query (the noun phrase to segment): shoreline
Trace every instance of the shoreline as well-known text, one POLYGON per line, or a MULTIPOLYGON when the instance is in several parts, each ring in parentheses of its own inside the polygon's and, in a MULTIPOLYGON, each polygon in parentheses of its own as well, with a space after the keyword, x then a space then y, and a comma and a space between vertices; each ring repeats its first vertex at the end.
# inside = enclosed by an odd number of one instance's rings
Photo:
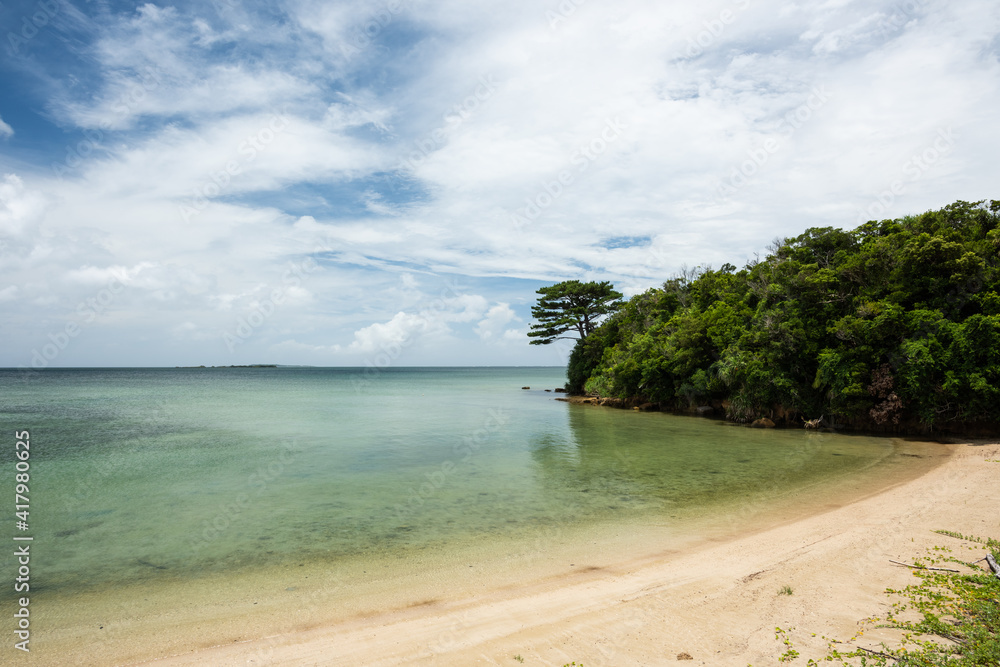
MULTIPOLYGON (((998 532, 986 519, 1000 512, 1000 492, 993 481, 1000 467, 1000 444, 936 445, 943 461, 918 476, 838 506, 834 500, 807 516, 798 516, 763 529, 713 536, 698 543, 622 558, 623 549, 570 570, 556 571, 521 584, 494 586, 470 573, 465 596, 436 596, 429 585, 426 597, 408 605, 358 608, 334 621, 323 621, 245 641, 233 640, 181 654, 129 664, 364 664, 369 665, 514 664, 513 655, 522 655, 525 664, 561 666, 572 661, 588 665, 646 665, 672 661, 683 652, 693 656, 693 665, 773 665, 786 647, 774 639, 774 627, 795 628, 790 635, 805 659, 825 656, 824 635, 844 640, 854 635, 863 619, 886 611, 885 587, 901 588, 913 580, 909 570, 888 561, 911 562, 932 545, 941 544, 957 549, 962 543, 930 531, 943 528, 986 538, 998 532), (794 595, 778 595, 783 585, 792 587, 794 595)), ((862 647, 878 646, 879 635, 866 635, 862 647)))
POLYGON ((597 407, 627 411, 658 412, 680 416, 705 418, 749 427, 782 430, 800 430, 804 428, 818 432, 829 432, 838 434, 896 438, 909 438, 940 442, 959 443, 974 439, 995 439, 1000 429, 1000 425, 976 423, 971 424, 961 423, 957 429, 938 424, 936 433, 929 427, 912 422, 904 423, 901 427, 896 425, 880 425, 855 418, 849 418, 843 423, 822 426, 823 416, 814 422, 818 425, 808 426, 806 422, 788 421, 787 415, 772 415, 774 420, 766 416, 751 422, 739 422, 729 419, 718 404, 683 409, 635 397, 624 399, 585 394, 566 394, 553 400, 573 405, 597 407))

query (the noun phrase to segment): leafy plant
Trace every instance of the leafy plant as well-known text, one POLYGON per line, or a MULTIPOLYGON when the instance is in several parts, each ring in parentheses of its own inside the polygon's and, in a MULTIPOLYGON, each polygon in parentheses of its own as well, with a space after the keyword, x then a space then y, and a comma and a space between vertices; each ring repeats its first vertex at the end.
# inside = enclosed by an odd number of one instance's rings
MULTIPOLYGON (((888 589, 887 594, 898 597, 885 619, 871 618, 866 623, 903 630, 903 636, 898 646, 888 646, 883 642, 878 650, 859 648, 847 651, 837 647, 844 644, 831 639, 828 655, 823 660, 864 667, 881 667, 889 665, 905 665, 909 667, 995 667, 1000 664, 1000 579, 991 572, 976 567, 978 562, 969 563, 951 555, 948 547, 935 547, 913 564, 913 573, 920 581, 901 590, 888 589), (964 571, 941 568, 931 569, 943 563, 963 566, 964 571)), ((1000 541, 967 536, 949 531, 935 531, 941 534, 986 545, 995 559, 1000 555, 1000 541)), ((798 656, 785 632, 778 628, 775 637, 782 639, 788 648, 780 661, 794 660, 798 656)), ((809 665, 818 664, 810 659, 809 665)))

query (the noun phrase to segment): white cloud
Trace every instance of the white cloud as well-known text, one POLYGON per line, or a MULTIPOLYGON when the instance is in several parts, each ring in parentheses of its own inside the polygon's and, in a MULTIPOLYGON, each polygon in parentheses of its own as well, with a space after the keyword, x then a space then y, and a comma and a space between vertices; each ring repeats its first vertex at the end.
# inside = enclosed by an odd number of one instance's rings
POLYGON ((14 132, 13 128, 5 122, 0 117, 0 139, 7 139, 13 136, 14 132))
POLYGON ((39 192, 27 189, 22 179, 16 174, 9 173, 3 175, 0 185, 0 235, 7 236, 15 236, 20 234, 27 228, 34 225, 40 220, 45 206, 43 197, 39 192))
POLYGON ((490 308, 483 319, 476 324, 475 331, 480 338, 485 341, 494 341, 503 336, 502 333, 506 325, 517 318, 516 314, 507 303, 500 303, 490 308))
POLYGON ((410 314, 399 312, 390 321, 383 323, 375 323, 354 332, 354 340, 349 346, 350 351, 359 353, 388 352, 396 354, 402 349, 411 345, 415 339, 431 330, 440 330, 444 328, 441 323, 420 315, 410 314))
POLYGON ((127 267, 118 265, 101 268, 90 266, 83 266, 78 269, 67 272, 67 277, 70 281, 86 285, 106 285, 110 283, 116 283, 127 284, 133 281, 143 271, 155 267, 155 264, 148 262, 142 262, 132 267, 127 267))

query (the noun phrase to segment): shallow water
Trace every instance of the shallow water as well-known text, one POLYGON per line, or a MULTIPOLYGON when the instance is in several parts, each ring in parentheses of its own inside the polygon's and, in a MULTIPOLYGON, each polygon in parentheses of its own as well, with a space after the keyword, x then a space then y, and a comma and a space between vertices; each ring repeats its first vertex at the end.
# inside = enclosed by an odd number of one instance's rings
MULTIPOLYGON (((685 519, 723 511, 736 517, 810 486, 898 461, 893 440, 787 430, 753 430, 712 420, 569 405, 542 391, 565 381, 562 368, 328 369, 171 369, 49 370, 28 376, 0 370, 0 419, 4 426, 2 497, 13 498, 13 431, 31 431, 31 480, 32 590, 54 596, 160 581, 173 583, 223 573, 432 553, 497 540, 537 540, 537 535, 600 524, 681 525, 685 519)), ((3 573, 14 569, 9 550, 0 562, 3 573)))

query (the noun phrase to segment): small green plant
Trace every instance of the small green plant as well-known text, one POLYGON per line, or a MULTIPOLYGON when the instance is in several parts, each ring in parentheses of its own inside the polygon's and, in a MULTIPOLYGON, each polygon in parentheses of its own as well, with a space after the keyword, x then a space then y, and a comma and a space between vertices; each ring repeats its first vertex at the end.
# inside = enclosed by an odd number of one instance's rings
POLYGON ((524 658, 519 654, 518 654, 514 656, 514 660, 515 660, 520 663, 522 663, 524 662, 524 658))
POLYGON ((974 536, 968 536, 958 532, 945 530, 936 530, 932 532, 958 539, 982 544, 987 544, 991 541, 989 539, 985 540, 974 536))
POLYGON ((791 596, 793 593, 793 589, 789 586, 786 585, 781 588, 778 593, 780 595, 786 595, 791 596))
MULTIPOLYGON (((795 650, 789 637, 787 636, 786 631, 779 627, 775 627, 775 639, 781 639, 787 650, 779 658, 779 662, 790 662, 798 658, 799 652, 795 650)), ((789 632, 795 628, 789 628, 788 632, 789 632)))
MULTIPOLYGON (((865 623, 902 630, 904 634, 898 646, 888 646, 883 642, 878 650, 859 648, 842 652, 833 646, 855 642, 857 636, 844 643, 829 639, 827 661, 836 661, 841 664, 864 667, 885 667, 891 665, 905 665, 911 667, 984 667, 1000 665, 1000 578, 976 565, 948 555, 951 550, 944 547, 933 547, 925 558, 916 560, 912 572, 920 581, 901 590, 887 589, 886 593, 899 598, 884 619, 870 618, 865 623), (966 566, 964 572, 941 568, 931 569, 940 562, 966 566)), ((941 534, 987 546, 995 560, 1000 555, 1000 541, 991 538, 983 539, 949 531, 934 531, 941 534)), ((776 638, 782 638, 788 650, 780 659, 783 663, 798 657, 784 631, 777 627, 776 638)))

